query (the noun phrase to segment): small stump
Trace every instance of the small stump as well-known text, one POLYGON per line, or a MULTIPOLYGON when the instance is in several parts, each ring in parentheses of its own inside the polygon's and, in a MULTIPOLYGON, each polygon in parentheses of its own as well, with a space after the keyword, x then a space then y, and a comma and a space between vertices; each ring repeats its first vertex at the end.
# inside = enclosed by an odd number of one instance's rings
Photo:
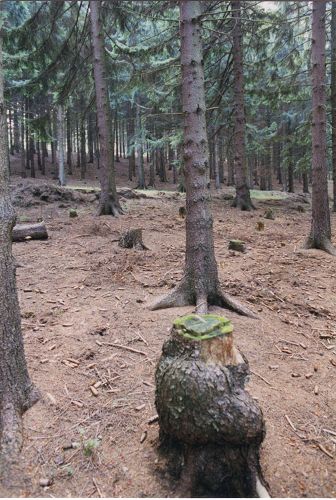
POLYGON ((264 216, 266 219, 273 220, 275 219, 274 212, 272 208, 268 208, 265 212, 264 216))
POLYGON ((69 212, 69 216, 70 218, 74 218, 78 217, 78 214, 76 209, 70 209, 69 212))
POLYGON ((147 250, 148 248, 143 244, 142 237, 142 229, 130 229, 121 236, 119 240, 119 246, 123 248, 135 248, 139 250, 147 250))
POLYGON ((259 460, 259 449, 265 435, 265 428, 262 412, 258 405, 244 389, 245 382, 250 373, 248 363, 234 346, 232 335, 233 328, 229 319, 211 314, 185 316, 174 321, 170 339, 164 343, 163 351, 156 370, 156 406, 159 418, 161 448, 168 460, 168 469, 179 481, 179 496, 196 495, 226 497, 251 497, 268 496, 264 487, 259 460))
POLYGON ((246 250, 245 242, 240 240, 230 240, 229 243, 229 250, 232 250, 244 253, 246 250))

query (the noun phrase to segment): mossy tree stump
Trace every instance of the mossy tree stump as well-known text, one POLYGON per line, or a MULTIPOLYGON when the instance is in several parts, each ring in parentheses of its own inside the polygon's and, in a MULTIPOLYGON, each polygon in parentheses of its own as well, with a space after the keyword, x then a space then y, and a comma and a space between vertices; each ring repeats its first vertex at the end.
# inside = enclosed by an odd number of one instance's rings
POLYGON ((246 246, 244 241, 240 240, 230 240, 229 243, 229 247, 228 245, 229 250, 232 250, 244 253, 246 250, 246 246))
POLYGON ((168 469, 179 481, 179 496, 200 495, 226 497, 252 497, 269 496, 264 486, 259 461, 259 449, 265 435, 265 427, 261 409, 244 388, 246 380, 250 372, 247 361, 233 345, 232 324, 228 319, 211 314, 185 316, 174 321, 170 339, 164 343, 163 351, 156 370, 156 406, 159 417, 161 449, 168 459, 168 469))

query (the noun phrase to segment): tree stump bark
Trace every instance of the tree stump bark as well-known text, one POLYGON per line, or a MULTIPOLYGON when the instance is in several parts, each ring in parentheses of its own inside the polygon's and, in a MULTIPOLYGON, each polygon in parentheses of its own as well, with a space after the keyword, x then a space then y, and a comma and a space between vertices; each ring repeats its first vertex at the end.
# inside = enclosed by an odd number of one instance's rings
POLYGON ((44 240, 48 239, 48 234, 46 226, 44 222, 40 222, 42 223, 23 225, 15 225, 12 232, 12 242, 21 242, 29 240, 44 240))
POLYGON ((259 449, 265 435, 265 427, 261 409, 244 388, 247 378, 250 373, 247 361, 233 345, 231 322, 225 318, 211 314, 201 316, 195 315, 186 316, 175 320, 170 339, 164 342, 163 351, 156 370, 156 406, 159 417, 161 449, 168 459, 168 469, 179 481, 178 496, 254 497, 269 496, 264 485, 259 459, 259 449))
POLYGON ((142 229, 130 229, 121 236, 119 240, 119 246, 123 248, 135 248, 139 250, 146 250, 148 249, 144 244, 142 240, 142 229))

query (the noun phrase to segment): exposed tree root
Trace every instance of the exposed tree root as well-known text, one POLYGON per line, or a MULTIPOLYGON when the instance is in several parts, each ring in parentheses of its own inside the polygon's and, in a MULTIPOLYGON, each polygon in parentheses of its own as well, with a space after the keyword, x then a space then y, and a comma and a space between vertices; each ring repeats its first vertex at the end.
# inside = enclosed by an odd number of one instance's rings
POLYGON ((12 489, 18 487, 23 481, 22 469, 19 462, 19 454, 21 450, 23 441, 22 424, 22 417, 23 413, 33 406, 39 400, 40 394, 33 384, 28 389, 27 399, 22 403, 22 408, 18 408, 12 397, 8 396, 1 402, 0 406, 1 410, 0 415, 0 483, 1 487, 12 489))
POLYGON ((168 308, 175 307, 181 307, 193 304, 188 296, 184 287, 180 285, 170 293, 160 298, 150 306, 150 310, 155 310, 168 308))
POLYGON ((0 443, 0 455, 1 459, 10 460, 18 454, 22 445, 22 417, 11 401, 2 405, 1 420, 0 443))
MULTIPOLYGON (((224 308, 227 308, 243 316, 244 316, 256 319, 259 317, 254 313, 247 307, 242 304, 234 298, 231 296, 223 292, 219 292, 218 299, 222 302, 219 305, 224 308)), ((215 305, 216 303, 217 302, 212 303, 215 305)))
POLYGON ((123 214, 123 212, 121 208, 119 203, 111 196, 106 200, 100 200, 98 208, 97 213, 98 216, 105 215, 111 215, 117 217, 123 214))
POLYGON ((303 247, 305 249, 316 249, 324 251, 331 255, 336 256, 336 249, 328 238, 325 238, 319 242, 318 242, 311 237, 308 237, 303 247))
POLYGON ((179 286, 170 293, 160 298, 150 306, 150 310, 154 310, 191 305, 196 305, 196 312, 199 314, 206 314, 208 311, 208 306, 215 305, 229 309, 241 315, 256 319, 258 318, 251 310, 229 295, 220 291, 214 294, 206 296, 207 295, 199 295, 195 301, 195 296, 190 290, 183 281, 179 286))

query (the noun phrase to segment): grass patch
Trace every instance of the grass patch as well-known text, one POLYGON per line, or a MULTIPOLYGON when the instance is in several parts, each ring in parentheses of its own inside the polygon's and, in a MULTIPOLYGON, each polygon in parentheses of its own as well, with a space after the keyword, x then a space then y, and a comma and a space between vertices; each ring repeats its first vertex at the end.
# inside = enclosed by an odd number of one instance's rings
POLYGON ((262 201, 265 200, 283 200, 287 198, 288 197, 287 193, 283 193, 278 191, 266 191, 254 190, 250 190, 250 192, 251 198, 262 201))

